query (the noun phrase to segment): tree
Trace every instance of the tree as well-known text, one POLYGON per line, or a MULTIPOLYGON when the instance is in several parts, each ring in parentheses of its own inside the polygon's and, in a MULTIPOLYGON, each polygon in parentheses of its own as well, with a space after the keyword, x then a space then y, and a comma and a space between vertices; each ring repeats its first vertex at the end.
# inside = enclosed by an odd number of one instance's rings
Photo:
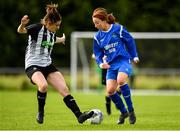
MULTIPOLYGON (((74 0, 76 1, 68 0, 52 0, 52 2, 59 4, 59 10, 63 18, 61 30, 56 34, 60 35, 64 32, 67 38, 65 46, 59 46, 54 48, 53 54, 55 64, 59 66, 70 66, 70 35, 72 31, 94 31, 96 30, 93 26, 91 18, 92 12, 95 8, 99 7, 103 7, 107 8, 109 12, 114 14, 119 22, 126 27, 131 32, 176 32, 180 31, 180 26, 179 22, 180 16, 180 7, 179 9, 180 1, 176 0, 171 1, 165 0, 157 1, 153 0, 149 1, 139 0, 131 1, 133 0, 113 0, 113 2, 109 2, 109 0, 88 1, 82 0, 74 0)), ((16 33, 17 28, 20 22, 21 17, 25 14, 28 14, 30 18, 32 23, 39 22, 41 18, 45 15, 45 5, 51 1, 49 0, 44 1, 40 0, 35 1, 19 0, 17 1, 11 0, 0 0, 0 30, 1 28, 0 37, 0 51, 1 55, 0 60, 0 67, 7 66, 17 67, 20 66, 24 66, 24 58, 25 50, 27 43, 27 36, 25 35, 23 36, 16 33)), ((172 55, 166 56, 170 59, 169 64, 166 64, 166 67, 179 67, 180 59, 178 56, 180 56, 178 49, 180 48, 180 43, 175 46, 172 44, 167 44, 162 50, 171 51, 172 55)), ((156 67, 162 64, 157 60, 162 58, 161 52, 159 48, 160 44, 154 44, 156 51, 152 51, 153 53, 152 57, 158 59, 153 62, 149 63, 148 58, 146 62, 142 62, 141 66, 145 66, 156 67)), ((140 49, 149 49, 151 45, 138 46, 139 50, 141 56, 149 58, 148 54, 140 49)))

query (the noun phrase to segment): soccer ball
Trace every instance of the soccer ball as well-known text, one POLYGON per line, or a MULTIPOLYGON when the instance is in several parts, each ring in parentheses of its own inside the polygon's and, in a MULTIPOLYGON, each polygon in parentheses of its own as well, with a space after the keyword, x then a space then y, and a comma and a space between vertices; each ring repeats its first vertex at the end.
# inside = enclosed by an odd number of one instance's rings
POLYGON ((103 120, 103 112, 102 114, 101 110, 97 109, 92 109, 91 111, 95 112, 94 113, 93 115, 89 120, 91 124, 100 124, 103 120))

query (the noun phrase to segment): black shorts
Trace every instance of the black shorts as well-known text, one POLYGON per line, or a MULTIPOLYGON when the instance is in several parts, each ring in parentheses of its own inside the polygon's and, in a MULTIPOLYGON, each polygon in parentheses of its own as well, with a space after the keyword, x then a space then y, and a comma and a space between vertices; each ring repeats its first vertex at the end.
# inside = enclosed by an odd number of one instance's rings
POLYGON ((33 65, 27 68, 25 71, 27 75, 31 81, 33 83, 31 78, 33 74, 34 73, 38 71, 39 71, 43 74, 46 79, 47 79, 47 77, 50 73, 58 71, 55 66, 54 67, 51 63, 51 65, 45 67, 41 67, 39 66, 33 65))
POLYGON ((106 79, 107 69, 102 69, 101 79, 101 83, 104 85, 106 85, 106 79))

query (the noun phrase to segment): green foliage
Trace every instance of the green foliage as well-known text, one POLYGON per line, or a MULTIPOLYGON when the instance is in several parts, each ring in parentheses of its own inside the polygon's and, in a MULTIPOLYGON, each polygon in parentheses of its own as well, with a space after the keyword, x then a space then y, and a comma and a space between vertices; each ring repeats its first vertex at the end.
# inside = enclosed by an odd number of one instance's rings
POLYGON ((160 40, 136 40, 138 51, 140 59, 140 63, 137 65, 140 67, 158 68, 179 68, 180 58, 180 54, 178 49, 180 48, 180 40, 168 40, 166 39, 162 40, 158 39, 160 40))
MULTIPOLYGON (((168 89, 173 90, 171 89, 180 90, 180 80, 179 82, 180 76, 149 76, 137 75, 135 78, 134 83, 132 88, 139 89, 160 89, 158 90, 168 89)), ((10 75, 0 75, 0 90, 36 90, 37 88, 37 86, 32 84, 28 78, 24 75, 14 75, 16 76, 10 75)), ((97 90, 102 91, 106 88, 101 84, 101 78, 99 78, 99 74, 92 74, 90 78, 90 88, 93 90, 97 90)), ((77 81, 78 89, 82 89, 83 85, 82 86, 83 81, 82 74, 79 73, 78 76, 77 81)), ((67 86, 71 89, 70 82, 70 76, 67 74, 64 75, 66 82, 67 86)), ((54 88, 50 87, 49 86, 48 90, 54 90, 54 88)))
MULTIPOLYGON (((56 46, 52 54, 56 65, 65 66, 69 66, 70 62, 70 33, 73 31, 79 31, 96 30, 92 23, 91 17, 93 9, 97 7, 104 7, 114 14, 119 22, 126 27, 129 31, 136 32, 176 32, 180 31, 180 26, 179 22, 180 16, 180 7, 179 9, 180 1, 178 0, 169 1, 167 0, 156 1, 130 0, 113 0, 113 2, 109 2, 109 0, 88 1, 82 0, 62 0, 60 1, 56 0, 52 0, 52 2, 59 4, 59 10, 63 18, 61 30, 57 34, 61 36, 63 32, 65 33, 67 38, 65 46, 56 46)), ((24 66, 24 56, 25 50, 27 43, 27 35, 20 35, 16 33, 17 28, 23 15, 27 14, 30 18, 30 23, 36 23, 40 21, 40 19, 44 17, 45 13, 45 5, 50 2, 50 0, 44 0, 46 1, 38 0, 36 1, 18 0, 18 2, 13 0, 0 0, 0 26, 1 30, 0 35, 0 51, 1 55, 0 60, 0 67, 7 66, 16 67, 20 66, 24 66)), ((169 63, 174 66, 178 67, 178 62, 175 62, 177 57, 171 57, 169 63)), ((177 48, 172 47, 173 45, 169 47, 171 53, 174 52, 175 56, 179 55, 177 48)), ((160 55, 154 53, 155 58, 160 59, 160 55)), ((152 66, 156 66, 157 62, 151 62, 152 66)), ((162 63, 158 62, 159 66, 162 63)), ((145 64, 145 63, 142 63, 142 67, 145 64)), ((157 44, 152 46, 159 46, 157 44)), ((178 60, 180 59, 178 56, 178 60)))
POLYGON ((136 89, 151 89, 166 90, 170 89, 173 90, 173 89, 175 90, 179 90, 180 88, 180 80, 179 82, 180 76, 175 76, 171 75, 173 76, 137 76, 135 79, 134 85, 136 89))

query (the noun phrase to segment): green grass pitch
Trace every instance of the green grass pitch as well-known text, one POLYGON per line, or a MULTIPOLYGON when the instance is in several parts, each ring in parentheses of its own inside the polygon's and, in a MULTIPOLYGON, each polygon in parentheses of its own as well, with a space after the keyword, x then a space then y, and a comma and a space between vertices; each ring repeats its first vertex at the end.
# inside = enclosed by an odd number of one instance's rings
POLYGON ((37 111, 36 91, 26 91, 22 92, 14 91, 0 91, 0 130, 180 130, 180 96, 133 96, 133 99, 137 117, 137 123, 134 125, 130 125, 127 118, 125 124, 121 125, 116 125, 116 122, 119 117, 119 113, 116 109, 112 103, 112 115, 108 116, 106 113, 105 107, 104 94, 102 93, 72 93, 80 107, 82 111, 97 108, 101 110, 104 114, 104 118, 103 122, 99 125, 92 125, 86 121, 84 124, 79 124, 74 116, 71 112, 65 105, 63 101, 61 96, 59 96, 57 92, 52 91, 48 92, 45 110, 45 120, 44 124, 40 125, 36 123, 35 119, 37 111))

